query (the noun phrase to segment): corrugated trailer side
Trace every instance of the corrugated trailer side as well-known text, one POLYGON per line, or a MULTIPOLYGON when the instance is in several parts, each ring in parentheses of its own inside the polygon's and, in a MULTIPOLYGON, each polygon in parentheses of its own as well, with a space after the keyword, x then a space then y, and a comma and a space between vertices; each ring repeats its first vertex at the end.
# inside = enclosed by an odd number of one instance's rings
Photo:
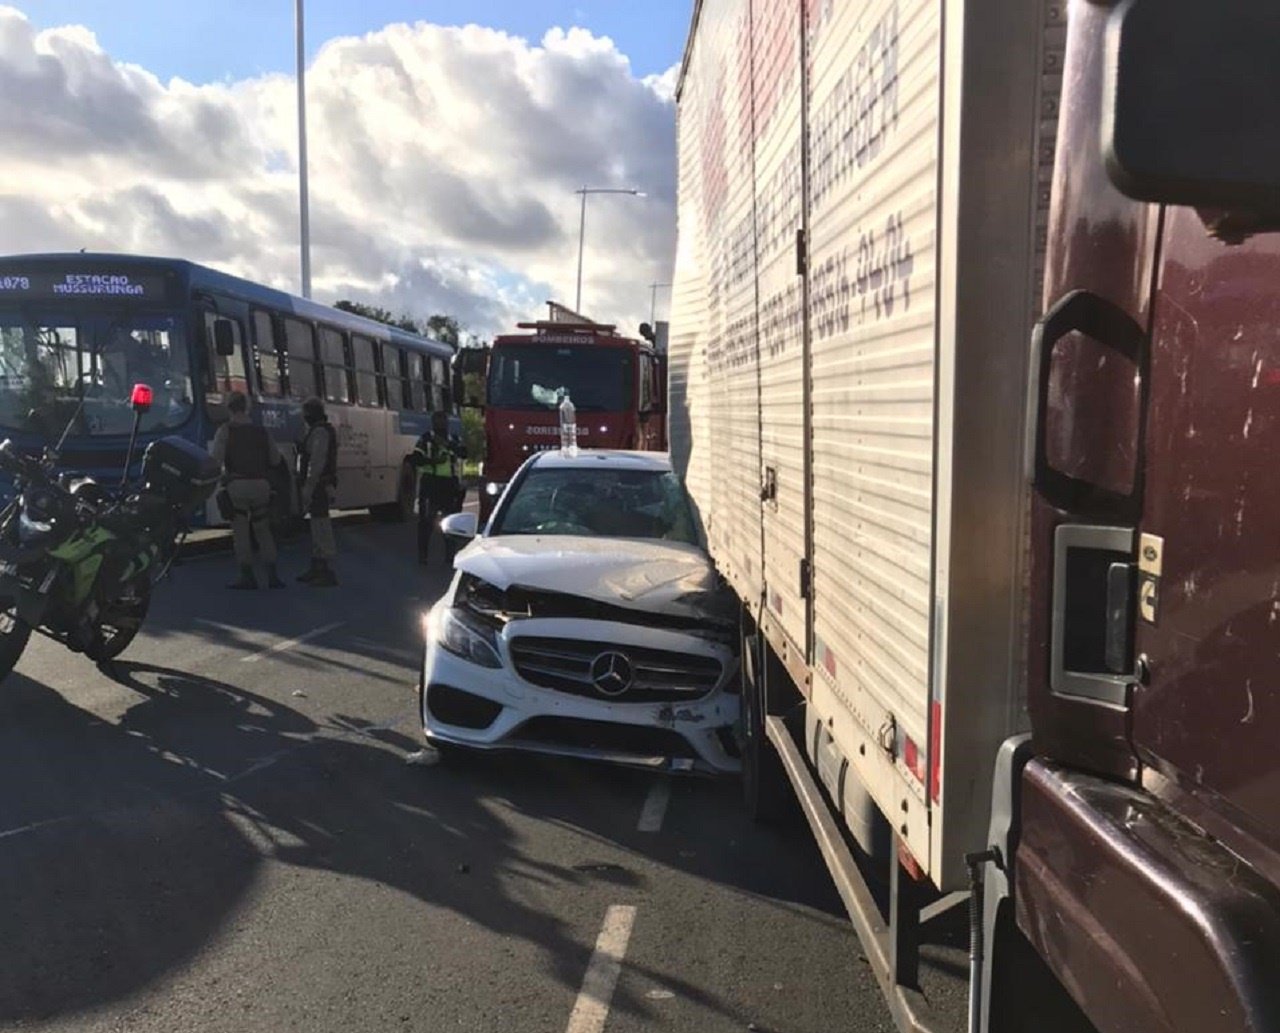
POLYGON ((703 71, 715 87, 704 96, 702 123, 708 134, 701 167, 710 307, 707 359, 709 410, 718 416, 710 425, 712 542, 723 572, 744 600, 761 597, 761 543, 758 510, 760 455, 758 376, 755 348, 755 262, 754 229, 755 191, 752 133, 751 63, 737 58, 749 39, 750 7, 748 0, 717 0, 703 8, 699 34, 705 42, 703 71))
MULTIPOLYGON (((759 495, 748 493, 742 468, 689 484, 713 527, 712 550, 756 617, 770 647, 810 705, 804 748, 841 810, 865 787, 900 841, 941 889, 964 884, 963 853, 983 843, 992 765, 999 742, 1023 726, 1018 670, 1024 561, 1023 397, 1029 328, 1038 314, 1038 233, 1043 227, 1042 169, 1051 157, 1057 4, 1048 0, 705 1, 698 4, 681 87, 681 254, 686 251, 687 197, 741 210, 740 170, 754 167, 754 312, 742 284, 751 251, 736 235, 737 220, 702 217, 690 230, 706 234, 701 274, 708 307, 719 307, 708 349, 706 408, 711 462, 751 468, 752 452, 741 440, 758 415, 759 495), (728 537, 756 525, 763 534, 762 603, 728 537), (750 144, 708 121, 740 125, 743 92, 726 86, 727 70, 738 68, 750 38, 750 144), (760 395, 754 413, 745 375, 757 360, 760 395), (742 336, 754 315, 754 349, 742 336)), ((849 808, 845 825, 865 834, 849 808)))
POLYGON ((675 468, 684 480, 704 525, 711 521, 709 411, 706 361, 708 288, 702 213, 701 142, 701 78, 696 72, 696 61, 702 50, 697 37, 691 35, 686 54, 686 69, 677 116, 679 197, 677 211, 677 250, 674 269, 668 355, 668 440, 675 468))
POLYGON ((798 235, 803 227, 803 54, 800 6, 783 0, 759 0, 751 5, 752 118, 755 159, 758 347, 761 389, 760 420, 762 483, 755 509, 763 524, 764 602, 760 620, 786 661, 803 667, 807 653, 808 601, 804 585, 807 575, 809 522, 807 397, 804 325, 804 277, 799 274, 798 235))
POLYGON ((941 12, 936 0, 875 0, 820 6, 810 25, 810 330, 813 369, 814 651, 812 705, 823 726, 819 748, 830 738, 916 857, 928 857, 927 769, 933 516, 939 124, 941 12))

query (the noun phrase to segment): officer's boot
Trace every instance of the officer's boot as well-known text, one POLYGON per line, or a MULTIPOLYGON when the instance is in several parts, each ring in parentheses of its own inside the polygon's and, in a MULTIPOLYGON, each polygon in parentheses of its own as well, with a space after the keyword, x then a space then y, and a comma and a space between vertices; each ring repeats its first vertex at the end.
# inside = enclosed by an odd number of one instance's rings
POLYGON ((276 563, 266 564, 267 578, 267 584, 269 589, 282 589, 286 587, 284 582, 279 578, 276 563))
POLYGON ((252 567, 248 565, 240 565, 240 577, 226 587, 236 590, 256 590, 258 587, 252 567))
POLYGON ((313 587, 335 587, 339 584, 336 576, 329 564, 327 560, 317 558, 318 570, 308 583, 313 587))
POLYGON ((313 556, 311 560, 311 564, 309 568, 297 577, 297 581, 305 584, 309 584, 313 582, 320 570, 322 563, 318 558, 313 556))

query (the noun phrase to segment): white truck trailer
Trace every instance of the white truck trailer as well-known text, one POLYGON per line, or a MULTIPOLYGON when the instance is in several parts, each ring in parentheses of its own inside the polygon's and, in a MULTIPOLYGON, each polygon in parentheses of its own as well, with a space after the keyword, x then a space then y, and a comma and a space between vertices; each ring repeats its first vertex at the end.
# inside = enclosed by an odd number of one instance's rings
POLYGON ((764 816, 795 791, 901 1029, 940 1029, 917 980, 921 923, 972 892, 969 1030, 985 1032, 1280 1031, 1280 767, 1273 748, 1280 695, 1274 625, 1280 611, 1274 467, 1280 425, 1258 391, 1279 380, 1275 268, 1280 261, 1280 6, 1263 0, 699 0, 678 87, 679 223, 669 358, 670 447, 704 521, 713 558, 741 601, 744 783, 749 806, 764 816))
MULTIPOLYGON (((751 805, 764 811, 777 790, 779 757, 764 740, 770 734, 801 793, 820 781, 828 797, 807 807, 833 867, 852 840, 876 858, 895 852, 894 876, 914 876, 940 893, 969 887, 965 855, 986 843, 993 770, 1001 742, 1026 727, 1021 686, 1027 495, 1023 463, 1029 330, 1037 317, 1065 29, 1063 7, 1051 0, 699 0, 678 86, 679 226, 669 356, 671 449, 707 528, 710 551, 742 602, 749 719, 744 756, 751 805)), ((881 978, 904 983, 908 932, 879 921, 864 889, 837 878, 864 935, 881 944, 881 978)))

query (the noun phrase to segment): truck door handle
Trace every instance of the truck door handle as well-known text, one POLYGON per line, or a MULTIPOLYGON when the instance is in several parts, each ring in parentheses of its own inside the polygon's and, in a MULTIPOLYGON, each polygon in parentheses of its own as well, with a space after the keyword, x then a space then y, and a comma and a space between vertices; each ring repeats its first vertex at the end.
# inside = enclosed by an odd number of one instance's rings
POLYGON ((1135 507, 1140 503, 1143 471, 1142 459, 1149 380, 1146 369, 1146 336, 1141 326, 1125 311, 1111 301, 1089 291, 1076 290, 1061 298, 1036 325, 1032 334, 1031 371, 1035 381, 1029 394, 1033 408, 1027 421, 1032 438, 1028 449, 1030 481, 1043 498, 1056 508, 1078 515, 1102 519, 1129 517, 1136 521, 1135 507), (1049 461, 1046 437, 1048 398, 1055 345, 1071 332, 1081 332, 1134 364, 1139 380, 1136 466, 1130 492, 1120 492, 1058 470, 1049 461))
POLYGON ((1107 670, 1116 675, 1128 675, 1134 670, 1133 651, 1133 637, 1136 590, 1136 567, 1134 563, 1114 562, 1108 567, 1106 601, 1105 660, 1107 670))
POLYGON ((1055 695, 1089 700, 1114 706, 1125 706, 1133 676, 1134 547, 1136 531, 1129 527, 1061 523, 1054 531, 1053 582, 1050 650, 1050 689, 1055 695))

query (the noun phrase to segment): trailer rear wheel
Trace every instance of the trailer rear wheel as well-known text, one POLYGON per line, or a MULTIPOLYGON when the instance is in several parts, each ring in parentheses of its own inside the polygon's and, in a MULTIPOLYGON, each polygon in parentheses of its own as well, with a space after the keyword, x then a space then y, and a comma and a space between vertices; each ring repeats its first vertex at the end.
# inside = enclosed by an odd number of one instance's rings
POLYGON ((767 648, 755 633, 748 633, 748 626, 744 617, 741 647, 742 667, 741 703, 742 721, 742 779, 745 805, 754 822, 765 824, 778 824, 795 812, 794 796, 777 753, 767 737, 764 724, 768 709, 768 678, 765 668, 764 654, 767 648))

